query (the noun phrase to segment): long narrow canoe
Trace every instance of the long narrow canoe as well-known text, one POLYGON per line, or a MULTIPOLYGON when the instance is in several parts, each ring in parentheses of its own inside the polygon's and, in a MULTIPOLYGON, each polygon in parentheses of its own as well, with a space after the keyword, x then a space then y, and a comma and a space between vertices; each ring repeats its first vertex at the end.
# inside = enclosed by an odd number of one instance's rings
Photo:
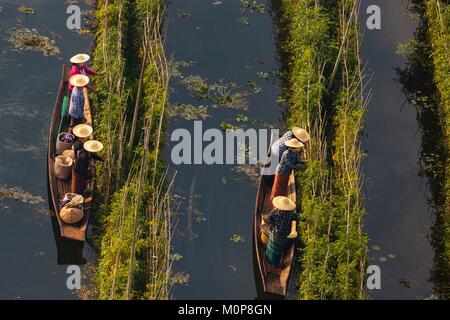
MULTIPOLYGON (((70 72, 70 67, 63 65, 61 79, 53 113, 50 129, 48 143, 48 167, 49 195, 59 226, 61 237, 79 241, 85 241, 85 236, 90 216, 93 200, 94 181, 89 179, 86 183, 86 189, 84 193, 84 216, 82 220, 76 224, 67 224, 61 219, 59 214, 60 210, 60 202, 63 198, 65 194, 71 192, 71 178, 64 180, 56 179, 54 171, 54 165, 56 154, 56 145, 58 132, 61 121, 61 110, 63 103, 64 97, 68 95, 68 80, 70 72)), ((92 125, 92 119, 88 94, 86 89, 84 89, 85 102, 84 115, 87 123, 92 125)), ((67 115, 62 121, 61 132, 67 132, 70 120, 67 115)), ((89 166, 94 177, 94 166, 89 166)))
MULTIPOLYGON (((274 181, 274 175, 261 175, 257 194, 253 225, 253 244, 254 256, 257 267, 257 271, 259 274, 259 282, 265 294, 284 297, 286 294, 295 248, 295 240, 290 244, 283 255, 280 266, 275 266, 266 261, 265 254, 266 247, 261 240, 261 223, 264 216, 268 215, 269 211, 269 203, 270 195, 274 181)), ((288 184, 288 196, 292 201, 296 202, 296 193, 294 173, 291 173, 288 184)))

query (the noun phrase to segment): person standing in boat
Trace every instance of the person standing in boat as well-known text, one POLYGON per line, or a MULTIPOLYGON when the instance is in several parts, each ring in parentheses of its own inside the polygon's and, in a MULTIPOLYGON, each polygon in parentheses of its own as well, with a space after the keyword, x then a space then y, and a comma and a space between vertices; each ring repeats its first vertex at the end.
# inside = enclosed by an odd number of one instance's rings
POLYGON ((78 74, 71 77, 69 81, 73 88, 70 97, 69 112, 70 117, 71 115, 70 129, 79 124, 83 123, 84 117, 84 109, 85 99, 83 91, 84 87, 89 83, 89 78, 84 75, 78 74))
POLYGON ((269 240, 266 248, 265 255, 266 259, 270 264, 278 266, 282 262, 282 258, 289 243, 293 239, 297 238, 298 235, 296 230, 299 219, 299 215, 296 211, 296 205, 290 198, 283 196, 279 196, 274 198, 272 203, 274 208, 269 214, 268 218, 270 231, 269 240))
POLYGON ((273 186, 270 197, 271 202, 278 196, 287 196, 289 177, 292 171, 296 169, 300 164, 304 163, 300 152, 304 146, 298 139, 294 138, 284 142, 285 150, 282 155, 279 163, 276 169, 273 186))
POLYGON ((310 139, 309 133, 304 129, 298 127, 294 127, 289 131, 288 131, 280 138, 272 144, 271 149, 271 153, 276 159, 280 160, 283 154, 287 149, 285 142, 293 139, 297 139, 300 142, 305 146, 306 146, 310 139))
POLYGON ((104 162, 103 158, 97 155, 97 152, 99 152, 103 149, 103 145, 100 141, 94 140, 89 140, 83 143, 81 140, 77 140, 73 145, 74 153, 74 164, 72 172, 71 188, 71 192, 78 194, 83 194, 86 184, 86 180, 92 179, 93 177, 89 169, 91 159, 92 160, 96 160, 104 162))
MULTIPOLYGON (((70 71, 69 79, 73 76, 79 74, 87 76, 90 75, 94 75, 98 74, 96 72, 85 65, 86 63, 90 58, 90 56, 86 54, 77 54, 71 58, 70 61, 72 64, 71 73, 70 71)), ((72 91, 74 87, 72 84, 69 84, 69 90, 72 91)))

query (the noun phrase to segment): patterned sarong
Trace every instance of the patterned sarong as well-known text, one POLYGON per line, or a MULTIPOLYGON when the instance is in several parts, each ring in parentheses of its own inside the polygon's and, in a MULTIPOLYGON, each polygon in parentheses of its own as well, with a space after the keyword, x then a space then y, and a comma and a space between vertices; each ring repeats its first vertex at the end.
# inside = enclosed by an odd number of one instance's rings
POLYGON ((284 254, 284 252, 290 240, 285 236, 279 236, 276 234, 272 232, 270 232, 269 240, 266 249, 265 258, 266 256, 267 261, 273 265, 279 265, 284 254))

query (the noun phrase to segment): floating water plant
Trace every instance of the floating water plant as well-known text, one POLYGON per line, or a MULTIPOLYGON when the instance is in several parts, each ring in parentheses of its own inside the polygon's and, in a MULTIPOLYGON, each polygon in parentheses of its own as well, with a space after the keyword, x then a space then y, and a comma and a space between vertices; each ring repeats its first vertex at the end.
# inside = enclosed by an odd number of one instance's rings
POLYGON ((193 120, 204 120, 211 116, 208 113, 208 109, 207 107, 202 105, 196 106, 195 106, 191 104, 173 104, 175 105, 170 105, 169 109, 168 107, 169 116, 173 117, 178 116, 190 121, 193 120))
POLYGON ((246 236, 241 235, 237 234, 233 234, 230 238, 230 242, 231 241, 235 243, 240 243, 245 242, 247 238, 246 237, 246 236))
POLYGON ((28 7, 24 5, 21 5, 18 9, 18 11, 27 15, 35 15, 36 13, 35 9, 31 8, 33 7, 28 7))
POLYGON ((10 36, 9 41, 14 44, 15 48, 19 50, 27 50, 38 51, 42 52, 46 56, 55 56, 60 54, 60 50, 56 45, 54 40, 51 40, 47 37, 42 35, 35 29, 22 28, 18 29, 14 28, 10 32, 10 36))

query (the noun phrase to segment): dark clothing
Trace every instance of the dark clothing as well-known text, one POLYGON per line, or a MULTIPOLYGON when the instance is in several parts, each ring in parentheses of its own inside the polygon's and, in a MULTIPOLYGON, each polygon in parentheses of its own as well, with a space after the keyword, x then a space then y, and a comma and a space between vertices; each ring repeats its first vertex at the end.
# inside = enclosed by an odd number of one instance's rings
POLYGON ((282 155, 288 148, 284 143, 289 140, 290 140, 295 137, 292 131, 287 131, 282 137, 274 142, 271 147, 271 154, 278 158, 278 160, 280 159, 282 155))
POLYGON ((279 164, 276 170, 276 173, 284 174, 285 175, 289 175, 291 172, 293 170, 298 166, 303 163, 302 159, 301 158, 300 152, 297 152, 290 149, 286 149, 288 150, 285 150, 281 157, 280 163, 279 164))
POLYGON ((80 175, 87 179, 93 178, 90 175, 89 168, 90 160, 104 161, 103 158, 94 153, 90 153, 83 148, 83 143, 78 139, 73 145, 74 150, 75 158, 74 170, 80 175))
POLYGON ((71 116, 71 118, 70 127, 72 128, 79 124, 82 124, 83 122, 83 118, 75 118, 71 116))
POLYGON ((278 236, 285 237, 290 234, 292 221, 299 221, 299 214, 295 211, 284 211, 274 208, 269 215, 269 221, 270 231, 277 234, 278 236))

